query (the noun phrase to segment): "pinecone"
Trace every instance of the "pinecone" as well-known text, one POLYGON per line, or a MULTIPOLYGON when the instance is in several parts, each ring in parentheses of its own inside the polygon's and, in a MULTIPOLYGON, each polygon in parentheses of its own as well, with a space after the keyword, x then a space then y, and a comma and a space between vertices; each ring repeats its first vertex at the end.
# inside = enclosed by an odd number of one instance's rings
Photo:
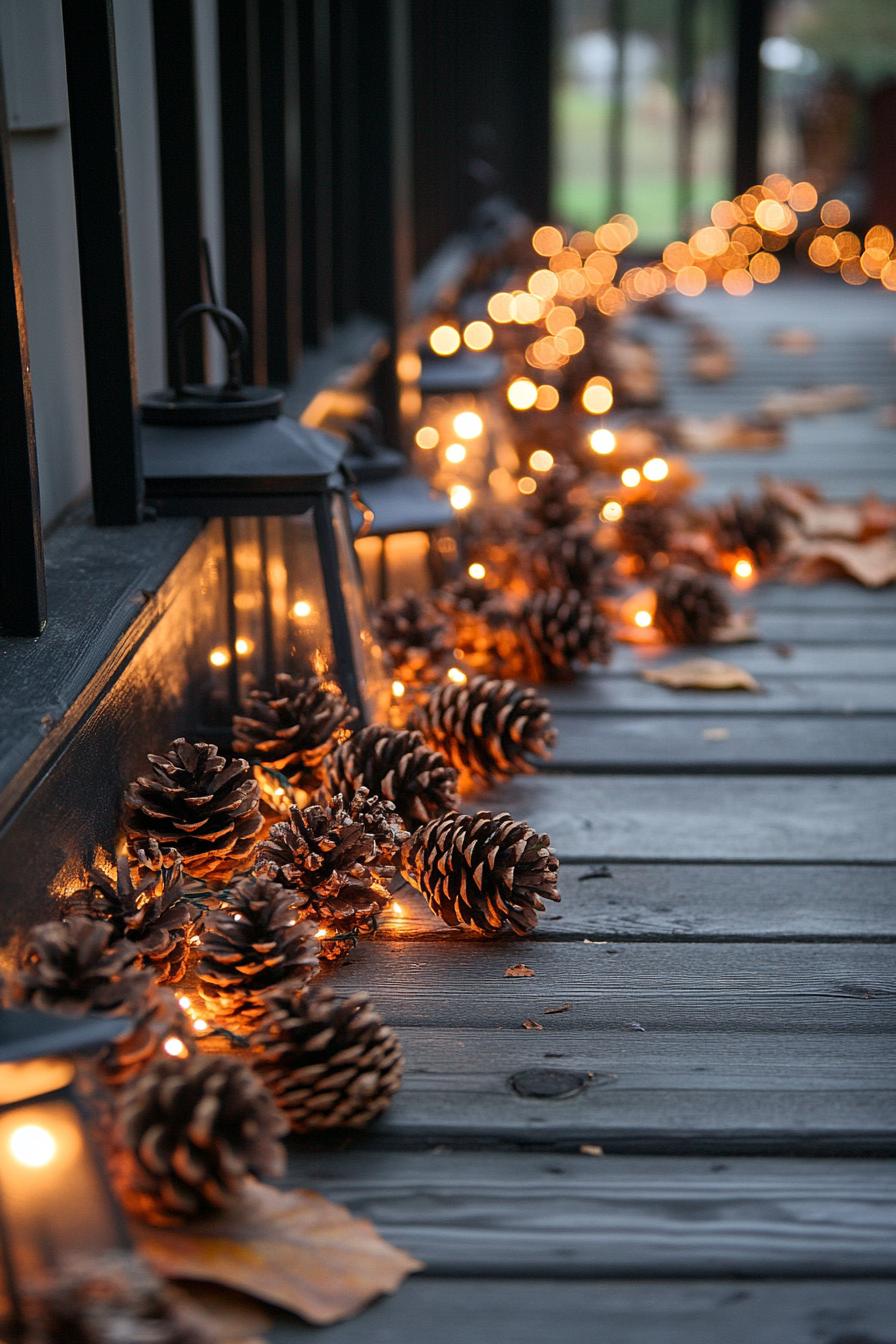
POLYGON ((121 1034, 97 1055, 97 1072, 107 1085, 117 1087, 141 1070, 159 1051, 165 1039, 173 1033, 186 1041, 190 1038, 183 1015, 171 992, 157 988, 149 972, 137 970, 138 951, 129 940, 115 940, 113 926, 101 920, 75 916, 63 922, 46 923, 32 929, 20 956, 20 969, 14 990, 18 1002, 39 1010, 80 1017, 92 1013, 129 1019, 121 1034))
POLYGON ((726 598, 716 581, 695 571, 678 566, 674 566, 662 573, 656 585, 656 601, 654 625, 664 639, 673 644, 704 644, 710 642, 714 634, 729 618, 730 611, 726 598))
POLYGON ((364 826, 369 797, 366 791, 358 791, 350 811, 345 810, 342 795, 337 795, 330 804, 313 804, 303 809, 291 808, 288 820, 275 824, 267 840, 259 848, 257 862, 259 870, 289 888, 293 907, 320 924, 327 935, 319 940, 319 953, 325 960, 335 960, 351 951, 359 936, 376 930, 378 914, 390 899, 386 882, 394 876, 394 869, 376 864, 377 850, 374 835, 364 826))
POLYGON ((416 723, 429 743, 442 753, 460 773, 487 782, 504 780, 516 773, 533 773, 538 760, 548 758, 557 734, 552 726, 548 702, 531 688, 524 688, 514 681, 475 676, 463 685, 447 682, 435 690, 417 716, 416 723))
POLYGON ((327 760, 327 786, 331 794, 339 793, 350 798, 363 786, 379 797, 392 802, 409 830, 457 804, 457 773, 439 752, 429 749, 418 730, 395 730, 379 725, 372 725, 363 729, 337 748, 327 760))
POLYGON ((372 623, 374 637, 384 649, 394 676, 410 688, 437 682, 451 661, 453 648, 449 624, 433 603, 412 592, 381 602, 372 623))
POLYGON ((784 534, 780 509, 768 496, 761 496, 755 500, 745 500, 735 495, 717 507, 712 516, 711 523, 716 543, 720 551, 732 554, 744 550, 748 550, 757 566, 766 567, 775 561, 783 544, 784 534))
POLYGON ((563 529, 577 523, 581 519, 582 508, 576 497, 576 488, 582 479, 577 468, 569 463, 557 463, 552 470, 538 478, 537 487, 534 493, 525 497, 524 505, 530 528, 536 534, 553 529, 563 529))
POLYGON ((156 1223, 176 1223, 226 1207, 238 1198, 248 1175, 264 1178, 282 1174, 286 1156, 279 1140, 289 1127, 265 1087, 247 1065, 227 1055, 197 1055, 185 1061, 164 1058, 142 1072, 123 1094, 119 1115, 127 1169, 122 1175, 122 1194, 137 1215, 156 1223))
POLYGON ((408 832, 393 802, 374 795, 365 787, 361 787, 352 798, 348 809, 352 819, 361 823, 365 831, 373 836, 376 843, 374 866, 384 881, 391 881, 395 871, 395 865, 404 842, 408 837, 408 832))
POLYGON ((346 736, 357 720, 357 711, 339 691, 314 676, 296 677, 279 673, 275 678, 275 692, 253 689, 243 703, 243 713, 233 717, 233 750, 253 762, 282 773, 292 785, 310 793, 320 781, 322 760, 342 737, 346 736))
POLYGON ((547 679, 564 680, 595 663, 608 663, 611 656, 611 639, 607 620, 590 600, 571 590, 552 589, 545 593, 536 594, 524 604, 522 616, 523 624, 537 659, 536 666, 538 675, 547 679))
POLYGON ((503 594, 470 579, 461 579, 445 586, 437 593, 435 599, 440 608, 451 620, 456 657, 475 671, 491 675, 509 675, 521 678, 528 676, 531 665, 531 652, 527 643, 520 637, 516 612, 503 594))
POLYGON ((527 548, 526 565, 531 587, 540 590, 555 588, 575 591, 584 596, 594 598, 607 592, 611 586, 614 556, 596 543, 591 528, 575 526, 545 532, 527 548))
POLYGON ((54 1270, 52 1280, 35 1302, 40 1344, 213 1344, 213 1337, 192 1310, 173 1298, 166 1286, 135 1253, 126 1252, 69 1256, 54 1270))
POLYGON ((129 786, 125 796, 125 829, 133 852, 154 839, 162 846, 175 846, 182 856, 184 869, 194 877, 224 882, 248 864, 262 825, 258 788, 247 761, 238 757, 227 762, 214 745, 206 743, 192 744, 178 737, 164 756, 149 755, 153 773, 140 777, 129 786))
POLYGON ((619 548, 623 553, 634 556, 645 566, 652 564, 656 556, 670 553, 677 524, 675 512, 668 506, 648 500, 636 500, 626 506, 622 518, 616 526, 616 535, 619 548))
POLYGON ((250 1030, 264 1011, 263 993, 285 982, 307 983, 318 971, 318 944, 316 927, 304 919, 305 910, 298 910, 294 893, 270 878, 256 873, 236 880, 227 893, 226 905, 209 913, 200 943, 197 977, 199 991, 213 1018, 238 1032, 250 1030))
POLYGON ((296 1133, 322 1129, 363 1127, 385 1110, 399 1087, 404 1064, 400 1041, 375 1010, 366 993, 358 992, 340 1001, 328 986, 318 985, 299 997, 287 990, 269 996, 269 1013, 250 1042, 259 1056, 252 1062, 296 1133))
POLYGON ((450 812, 421 828, 405 845, 402 858, 403 871, 409 882, 423 894, 433 912, 451 927, 471 927, 490 934, 510 932, 520 935, 529 934, 536 926, 538 912, 544 909, 543 899, 559 900, 556 890, 558 862, 547 835, 539 835, 526 823, 513 820, 507 813, 494 814, 483 811, 471 816, 450 812))
POLYGON ((139 850, 133 873, 125 856, 119 857, 115 879, 96 867, 88 871, 88 885, 72 893, 63 904, 64 915, 76 914, 109 921, 116 939, 126 938, 137 947, 141 964, 152 970, 157 983, 177 983, 184 975, 191 941, 202 914, 187 896, 183 883, 182 862, 176 849, 161 850, 155 841, 150 841, 147 850, 139 850))
POLYGON ((63 922, 48 922, 32 928, 21 950, 18 974, 13 991, 17 1001, 36 1010, 80 1016, 91 1012, 113 1016, 126 1014, 135 993, 150 982, 150 976, 137 970, 138 951, 129 941, 115 941, 113 928, 106 923, 83 917, 73 917, 63 922))
POLYGON ((96 1061, 98 1075, 107 1087, 115 1089, 127 1084, 140 1074, 154 1060, 160 1057, 166 1042, 175 1039, 181 1042, 182 1054, 192 1053, 194 1037, 190 1024, 173 993, 149 982, 141 994, 135 994, 128 1007, 129 1030, 101 1051, 96 1061))

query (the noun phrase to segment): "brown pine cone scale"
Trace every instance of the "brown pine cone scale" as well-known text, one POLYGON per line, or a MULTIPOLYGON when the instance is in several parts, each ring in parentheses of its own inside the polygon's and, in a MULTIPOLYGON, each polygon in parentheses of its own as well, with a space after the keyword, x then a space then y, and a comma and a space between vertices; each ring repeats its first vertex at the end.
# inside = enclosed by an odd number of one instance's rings
POLYGON ((714 579, 684 567, 674 566, 664 572, 657 583, 654 626, 663 638, 672 644, 704 644, 710 642, 718 629, 725 624, 730 615, 729 605, 719 585, 714 579))
POLYGON ((538 762, 548 757, 556 739, 547 700, 530 687, 526 688, 513 681, 474 676, 465 684, 446 683, 434 691, 417 716, 416 722, 428 742, 443 754, 460 773, 485 782, 505 780, 516 773, 533 773, 538 762))
POLYGON ((162 1059, 142 1072, 125 1092, 120 1105, 120 1124, 125 1147, 122 1195, 139 1216, 156 1223, 175 1223, 225 1208, 239 1198, 247 1177, 268 1178, 282 1174, 286 1158, 280 1140, 288 1127, 264 1085, 246 1065, 229 1055, 199 1055, 187 1060, 162 1059))
POLYGON ((151 773, 132 782, 125 795, 125 829, 133 853, 154 840, 161 846, 174 846, 182 856, 184 869, 194 877, 225 881, 248 865, 262 825, 258 789, 247 760, 237 758, 227 761, 211 743, 190 743, 179 737, 164 755, 150 755, 151 773))
POLYGON ((372 725, 363 729, 335 750, 326 763, 326 785, 330 793, 352 798, 360 788, 365 787, 379 797, 393 803, 406 826, 411 828, 457 804, 457 773, 441 753, 428 747, 419 731, 406 729, 398 730, 379 725, 372 725))
POLYGON ((511 932, 522 936, 535 928, 544 900, 560 900, 556 888, 559 863, 547 836, 537 834, 527 823, 515 821, 509 814, 480 811, 472 816, 452 812, 432 821, 415 833, 403 848, 403 872, 411 884, 423 894, 433 912, 451 927, 467 927, 491 934, 511 932))
POLYGON ((358 992, 340 1001, 329 987, 320 985, 299 996, 285 992, 269 996, 269 1013, 252 1039, 254 1065, 296 1133, 325 1129, 363 1127, 386 1109, 400 1085, 404 1060, 397 1036, 382 1020, 365 993, 358 992))
POLYGON ((567 680, 596 663, 605 664, 610 661, 612 646, 608 621, 589 598, 571 590, 553 589, 544 593, 537 593, 524 604, 522 622, 534 652, 538 674, 546 680, 567 680))
POLYGON ((264 1012, 264 993, 288 981, 304 985, 318 972, 318 944, 316 926, 300 917, 292 891, 258 873, 237 880, 228 891, 226 902, 217 910, 210 912, 201 938, 197 976, 199 992, 213 1019, 237 1032, 249 1031, 264 1012))
POLYGON ((314 676, 294 677, 288 674, 278 674, 275 679, 275 692, 253 689, 243 703, 242 713, 233 718, 233 750, 254 762, 283 774, 293 786, 312 791, 320 781, 322 762, 329 751, 351 730, 357 718, 357 711, 339 691, 330 687, 314 676))
POLYGON ((141 964, 152 969, 157 983, 176 983, 184 976, 191 943, 203 913, 189 898, 183 880, 182 861, 176 849, 162 850, 155 841, 150 841, 147 849, 139 851, 132 867, 125 856, 119 857, 114 879, 96 866, 88 872, 88 885, 68 896, 63 905, 63 914, 77 914, 108 921, 116 938, 126 938, 137 948, 141 964))

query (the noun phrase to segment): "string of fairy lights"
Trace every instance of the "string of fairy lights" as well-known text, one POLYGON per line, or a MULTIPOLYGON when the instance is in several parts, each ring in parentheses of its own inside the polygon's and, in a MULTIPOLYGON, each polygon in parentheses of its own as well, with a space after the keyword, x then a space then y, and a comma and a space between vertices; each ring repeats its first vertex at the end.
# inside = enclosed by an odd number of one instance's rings
MULTIPOLYGON (((481 353, 497 343, 503 348, 521 350, 526 369, 513 368, 504 392, 509 408, 518 413, 556 411, 562 399, 556 376, 592 346, 600 320, 619 316, 632 306, 661 299, 667 292, 696 298, 710 286, 719 286, 734 298, 746 297, 756 285, 772 285, 781 275, 780 253, 789 246, 812 266, 853 286, 876 282, 886 291, 896 292, 896 239, 887 225, 873 225, 861 235, 850 228, 851 211, 839 197, 821 200, 814 184, 774 173, 746 191, 713 204, 708 222, 684 238, 669 242, 655 261, 625 267, 622 257, 639 236, 635 218, 620 212, 594 230, 565 231, 553 224, 539 225, 530 237, 537 264, 516 286, 490 294, 486 318, 463 323, 444 318, 429 333, 429 347, 435 355, 448 358, 463 350, 481 353)), ((436 448, 444 469, 461 475, 484 432, 483 418, 474 410, 463 410, 453 418, 449 443, 442 428, 429 423, 419 425, 414 440, 425 458, 436 448)), ((602 460, 617 452, 617 433, 599 422, 615 404, 612 379, 589 369, 576 396, 582 412, 595 418, 587 438, 593 453, 602 460)), ((626 492, 663 481, 670 471, 665 459, 653 455, 642 462, 626 464, 618 480, 626 492)), ((537 447, 513 487, 522 495, 536 493, 539 478, 555 466, 549 449, 537 447)), ((453 509, 463 512, 475 502, 475 491, 468 479, 444 482, 453 509)), ((624 503, 610 498, 601 509, 601 521, 614 524, 622 518, 624 503)), ((493 493, 507 472, 500 465, 488 474, 493 493)))

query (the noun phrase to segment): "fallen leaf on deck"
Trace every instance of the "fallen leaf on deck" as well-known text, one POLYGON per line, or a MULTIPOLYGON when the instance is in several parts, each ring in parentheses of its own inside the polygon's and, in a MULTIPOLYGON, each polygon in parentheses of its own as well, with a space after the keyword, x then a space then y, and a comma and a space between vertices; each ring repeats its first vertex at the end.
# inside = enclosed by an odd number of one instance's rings
POLYGON ((272 1313, 243 1293, 208 1284, 182 1282, 171 1289, 177 1299, 181 1299, 205 1321, 210 1334, 218 1344, 263 1344, 272 1325, 272 1313))
POLYGON ((593 1156, 604 1156, 604 1150, 600 1145, 590 1144, 580 1145, 579 1152, 584 1155, 593 1156))
POLYGON ((730 739, 730 729, 723 727, 708 727, 702 730, 702 738, 707 741, 724 741, 730 739))
POLYGON ((536 1021, 530 1018, 527 1018, 522 1021, 521 1026, 526 1030, 544 1031, 543 1025, 536 1021))
POLYGON ((870 396, 868 388, 857 384, 831 384, 814 386, 771 393, 760 404, 760 412, 778 420, 829 414, 860 408, 866 405, 870 396))
POLYGON ((307 1190, 281 1191, 250 1181, 240 1204, 218 1217, 179 1228, 134 1227, 138 1249, 163 1277, 220 1284, 289 1311, 316 1326, 349 1319, 381 1294, 394 1292, 408 1274, 422 1268, 420 1262, 383 1240, 371 1222, 353 1217, 345 1208, 307 1190))
POLYGON ((818 343, 814 333, 804 328, 784 328, 771 333, 771 344, 781 350, 796 354, 805 354, 815 350, 818 343))
POLYGON ((573 1004, 569 1003, 565 1003, 555 1007, 548 1007, 543 1010, 546 1015, 560 1014, 571 1010, 573 1004))
POLYGON ((729 349, 724 347, 714 348, 707 347, 696 351, 689 359, 688 368, 689 374, 697 381, 713 383, 723 381, 731 377, 735 370, 735 362, 729 349))
POLYGON ((896 538, 885 536, 863 543, 840 541, 806 541, 792 545, 789 557, 795 562, 791 571, 791 578, 797 581, 810 582, 833 576, 849 576, 867 588, 880 588, 896 582, 896 538))
POLYGON ((675 438, 678 446, 687 451, 694 452, 765 451, 783 446, 784 438, 780 425, 734 416, 722 416, 704 421, 693 417, 680 417, 675 424, 675 438))
POLYGON ((519 963, 507 968, 504 973, 505 978, 533 977, 535 973, 532 968, 523 963, 519 963))
POLYGON ((673 689, 697 689, 717 691, 742 690, 756 692, 760 690, 759 683, 746 671, 734 665, 714 659, 697 657, 665 668, 643 670, 642 676, 646 681, 673 689))
POLYGON ((724 625, 718 628, 714 634, 711 642, 715 644, 730 644, 754 642, 759 638, 755 623, 755 618, 752 612, 732 612, 724 625))

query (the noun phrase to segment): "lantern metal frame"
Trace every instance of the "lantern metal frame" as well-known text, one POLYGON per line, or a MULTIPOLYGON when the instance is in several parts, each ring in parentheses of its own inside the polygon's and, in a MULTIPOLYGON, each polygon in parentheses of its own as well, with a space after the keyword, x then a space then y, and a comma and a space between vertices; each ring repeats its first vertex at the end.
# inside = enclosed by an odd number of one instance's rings
MULTIPOLYGON (((179 374, 174 387, 148 397, 141 403, 143 452, 147 500, 162 514, 224 519, 227 548, 228 617, 231 648, 235 637, 233 556, 227 519, 312 515, 330 625, 337 681, 364 721, 366 710, 362 671, 357 662, 344 590, 334 510, 339 509, 349 543, 353 532, 348 500, 354 485, 345 461, 346 440, 281 416, 282 394, 274 390, 243 385, 241 371, 246 331, 237 315, 215 304, 199 304, 183 313, 175 325, 180 347, 185 323, 195 317, 209 317, 226 341, 229 377, 221 386, 187 385, 179 374)), ((351 546, 351 561, 358 592, 363 599, 363 585, 356 555, 351 546)), ((231 663, 231 693, 235 705, 239 699, 236 672, 231 663)))

